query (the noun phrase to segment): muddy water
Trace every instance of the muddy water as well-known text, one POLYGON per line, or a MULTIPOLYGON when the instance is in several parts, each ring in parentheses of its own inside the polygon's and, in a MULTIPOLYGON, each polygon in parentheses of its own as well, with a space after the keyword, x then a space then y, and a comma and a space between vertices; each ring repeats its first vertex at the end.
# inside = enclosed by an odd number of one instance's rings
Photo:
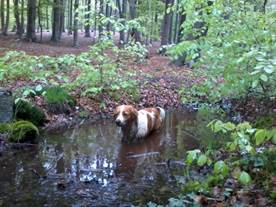
POLYGON ((214 115, 207 112, 174 111, 167 115, 163 129, 154 133, 141 143, 129 145, 121 143, 119 131, 111 120, 91 125, 86 125, 62 132, 51 133, 43 135, 38 145, 26 150, 14 150, 0 154, 0 206, 130 206, 130 204, 141 205, 151 200, 160 203, 165 203, 167 199, 178 193, 176 178, 183 176, 182 167, 182 161, 186 151, 196 148, 207 148, 211 143, 212 133, 205 127, 209 120, 213 119, 214 115))

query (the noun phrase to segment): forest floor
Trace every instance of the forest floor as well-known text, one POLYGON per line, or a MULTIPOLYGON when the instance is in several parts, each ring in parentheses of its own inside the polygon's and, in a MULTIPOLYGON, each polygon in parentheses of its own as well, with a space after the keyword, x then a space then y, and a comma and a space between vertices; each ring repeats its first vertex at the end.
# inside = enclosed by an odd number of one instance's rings
MULTIPOLYGON (((138 82, 139 92, 139 101, 137 102, 130 100, 128 95, 121 97, 120 101, 115 101, 106 94, 102 94, 100 100, 105 103, 105 107, 101 106, 98 97, 94 98, 88 97, 78 97, 78 91, 73 92, 73 96, 77 101, 77 109, 71 111, 70 115, 55 115, 47 113, 47 115, 49 122, 47 127, 51 128, 55 126, 60 126, 59 122, 63 124, 70 122, 73 118, 77 117, 81 109, 85 110, 89 115, 93 117, 101 115, 106 116, 111 115, 114 108, 119 104, 132 104, 139 108, 154 106, 160 106, 166 108, 166 109, 179 107, 181 104, 181 99, 179 95, 178 90, 183 87, 188 87, 202 80, 194 77, 192 69, 185 67, 178 67, 171 64, 169 57, 158 54, 159 43, 155 41, 149 49, 149 53, 147 59, 141 63, 130 61, 126 61, 125 68, 136 73, 135 77, 132 77, 138 82)), ((4 56, 5 52, 14 50, 19 51, 24 51, 28 54, 38 56, 42 55, 55 56, 60 56, 66 54, 77 54, 88 51, 90 46, 95 42, 94 37, 86 38, 83 33, 79 33, 79 47, 77 48, 72 47, 72 35, 63 34, 60 44, 55 44, 50 41, 50 33, 46 32, 43 35, 43 41, 39 43, 26 42, 15 37, 15 35, 1 36, 0 41, 0 56, 4 56)), ((33 85, 34 83, 19 80, 6 87, 7 87, 13 91, 14 90, 19 87, 33 85)), ((33 100, 37 105, 45 109, 45 105, 38 96, 37 98, 33 100)), ((68 76, 78 76, 78 71, 74 71, 68 76)))
MULTIPOLYGON (((110 117, 115 107, 120 104, 132 104, 139 108, 157 106, 163 107, 166 109, 177 108, 182 106, 181 98, 179 94, 179 90, 191 87, 205 80, 207 78, 196 76, 194 70, 185 66, 179 67, 171 64, 169 57, 158 54, 159 42, 154 42, 149 49, 148 57, 141 63, 130 61, 125 61, 124 69, 135 72, 136 75, 132 78, 138 82, 139 100, 134 101, 130 98, 130 94, 122 94, 120 100, 116 100, 108 95, 104 93, 97 97, 79 96, 82 91, 76 90, 71 93, 77 101, 77 106, 71 110, 70 114, 59 114, 59 115, 48 113, 46 105, 41 97, 35 97, 32 101, 43 109, 46 113, 48 120, 46 127, 48 130, 70 125, 75 123, 71 120, 77 120, 76 118, 85 113, 87 118, 95 118, 110 117)), ((28 54, 38 56, 42 55, 55 56, 61 56, 65 54, 79 54, 88 51, 90 46, 95 42, 95 38, 86 38, 83 33, 79 33, 79 48, 72 47, 73 35, 63 34, 60 44, 54 44, 50 39, 51 37, 48 31, 43 34, 43 40, 39 43, 26 42, 19 39, 14 35, 4 36, 0 36, 0 56, 4 56, 5 52, 14 50, 19 51, 24 51, 28 54)), ((266 102, 266 101, 256 103, 255 97, 248 100, 237 100, 233 107, 237 111, 242 113, 254 120, 255 114, 262 111, 267 114, 267 109, 276 110, 273 106, 275 101, 266 102), (253 106, 255 110, 251 110, 253 106)), ((3 86, 13 91, 23 86, 34 86, 39 83, 31 81, 18 80, 3 86)), ((79 75, 79 70, 72 70, 67 75, 73 79, 79 75)))

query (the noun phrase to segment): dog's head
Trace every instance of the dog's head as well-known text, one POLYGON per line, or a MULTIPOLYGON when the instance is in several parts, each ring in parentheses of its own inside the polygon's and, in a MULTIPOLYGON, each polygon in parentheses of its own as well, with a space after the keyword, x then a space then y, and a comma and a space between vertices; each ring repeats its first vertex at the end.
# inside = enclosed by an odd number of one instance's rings
POLYGON ((115 122, 119 127, 124 127, 136 120, 138 115, 138 112, 133 106, 129 105, 123 105, 116 107, 116 108, 114 112, 115 122))

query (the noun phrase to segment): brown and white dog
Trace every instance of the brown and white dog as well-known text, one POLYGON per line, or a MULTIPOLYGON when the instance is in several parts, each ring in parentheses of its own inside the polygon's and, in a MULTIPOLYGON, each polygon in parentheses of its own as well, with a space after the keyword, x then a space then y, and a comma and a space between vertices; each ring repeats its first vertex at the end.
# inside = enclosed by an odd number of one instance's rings
POLYGON ((121 105, 116 108, 114 112, 115 120, 116 124, 121 128, 123 135, 122 141, 129 142, 135 142, 140 139, 145 137, 151 133, 151 132, 160 128, 165 117, 165 111, 164 109, 159 107, 153 108, 147 108, 137 111, 133 106, 129 105, 121 105))

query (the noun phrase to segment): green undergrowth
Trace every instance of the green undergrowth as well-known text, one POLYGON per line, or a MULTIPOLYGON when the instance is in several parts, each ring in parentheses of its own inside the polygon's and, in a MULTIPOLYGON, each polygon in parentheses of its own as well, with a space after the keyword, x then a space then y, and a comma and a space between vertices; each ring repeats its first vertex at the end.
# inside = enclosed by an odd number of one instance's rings
POLYGON ((14 115, 16 119, 20 119, 27 120, 31 122, 37 126, 40 126, 44 124, 46 120, 46 116, 42 109, 38 108, 40 107, 35 106, 31 103, 26 100, 20 98, 15 100, 14 111, 14 115))
POLYGON ((188 88, 183 87, 180 91, 183 103, 191 102, 202 101, 216 102, 224 98, 237 98, 244 99, 251 95, 262 98, 275 98, 276 94, 276 31, 275 22, 276 12, 270 10, 264 11, 263 5, 263 1, 230 1, 226 4, 225 1, 207 1, 201 0, 193 1, 181 0, 186 19, 183 25, 182 41, 169 49, 170 56, 174 59, 185 56, 186 63, 195 62, 193 65, 195 74, 200 78, 205 77, 205 80, 188 88), (202 23, 202 27, 195 27, 196 23, 202 23), (207 34, 202 34, 203 30, 207 34))
POLYGON ((64 55, 59 57, 41 56, 34 56, 28 55, 24 52, 12 51, 8 52, 5 56, 0 57, 0 83, 5 86, 5 84, 19 80, 27 82, 27 84, 17 89, 18 95, 18 97, 24 97, 40 95, 43 93, 44 89, 55 86, 61 86, 70 93, 76 90, 80 91, 77 96, 96 96, 102 93, 105 93, 117 100, 124 94, 133 94, 130 98, 137 101, 139 98, 139 92, 137 88, 137 83, 134 78, 135 72, 129 73, 125 66, 125 60, 131 58, 138 62, 143 62, 147 51, 143 45, 134 43, 130 43, 121 48, 117 47, 110 39, 103 37, 99 42, 92 46, 88 52, 84 52, 78 55, 64 55))
POLYGON ((1 124, 0 127, 0 133, 4 133, 7 134, 8 140, 11 142, 33 142, 35 138, 39 135, 39 131, 37 127, 32 123, 28 121, 19 121, 15 122, 6 124, 1 124))
MULTIPOLYGON (((200 205, 209 205, 214 204, 219 202, 225 205, 232 205, 231 200, 236 199, 238 194, 246 196, 255 192, 253 197, 250 197, 250 199, 264 198, 267 205, 276 202, 276 191, 272 177, 276 175, 276 163, 275 159, 276 153, 275 147, 276 141, 276 128, 254 128, 250 123, 246 122, 236 124, 229 122, 225 122, 218 120, 214 120, 207 125, 217 136, 213 139, 224 139, 219 148, 195 149, 187 152, 184 159, 185 167, 182 177, 177 177, 182 194, 177 198, 171 198, 168 206, 189 206, 200 205)), ((250 205, 244 200, 236 200, 235 204, 239 206, 250 205)), ((150 202, 147 206, 158 206, 157 204, 150 202)))

